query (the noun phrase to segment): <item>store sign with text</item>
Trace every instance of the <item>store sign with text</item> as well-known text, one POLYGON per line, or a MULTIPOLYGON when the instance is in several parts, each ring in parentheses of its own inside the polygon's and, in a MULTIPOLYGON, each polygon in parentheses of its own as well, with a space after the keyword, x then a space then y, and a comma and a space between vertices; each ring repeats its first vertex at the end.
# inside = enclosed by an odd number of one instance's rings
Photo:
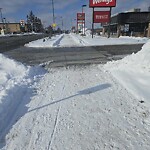
POLYGON ((22 28, 23 27, 25 26, 25 21, 24 20, 20 20, 20 24, 22 28))
POLYGON ((78 23, 77 27, 79 31, 83 30, 81 29, 84 28, 84 23, 80 22, 81 23, 78 23))
POLYGON ((116 5, 116 0, 90 0, 89 3, 89 7, 115 7, 116 5))
POLYGON ((110 11, 94 11, 94 23, 108 23, 110 20, 110 11))
POLYGON ((85 13, 77 13, 77 20, 85 20, 85 13))

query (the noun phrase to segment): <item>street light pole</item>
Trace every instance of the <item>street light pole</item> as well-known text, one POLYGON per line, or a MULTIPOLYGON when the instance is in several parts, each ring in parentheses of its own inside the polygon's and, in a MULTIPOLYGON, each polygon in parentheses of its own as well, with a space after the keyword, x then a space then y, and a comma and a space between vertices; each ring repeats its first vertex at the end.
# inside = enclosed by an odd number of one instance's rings
POLYGON ((62 30, 63 32, 63 28, 64 24, 63 21, 63 17, 61 17, 62 21, 62 30))
POLYGON ((7 18, 3 18, 3 24, 5 28, 4 28, 6 31, 7 32, 6 19, 7 18))
POLYGON ((0 8, 1 18, 2 23, 3 21, 2 10, 2 8, 0 8))
POLYGON ((1 17, 2 25, 4 23, 3 20, 2 9, 1 7, 0 9, 1 17))
POLYGON ((85 17, 84 20, 84 33, 83 30, 83 7, 86 7, 88 5, 82 5, 82 34, 85 34, 85 17))
POLYGON ((52 4, 53 16, 53 23, 55 23, 55 18, 54 5, 54 1, 52 0, 52 4))

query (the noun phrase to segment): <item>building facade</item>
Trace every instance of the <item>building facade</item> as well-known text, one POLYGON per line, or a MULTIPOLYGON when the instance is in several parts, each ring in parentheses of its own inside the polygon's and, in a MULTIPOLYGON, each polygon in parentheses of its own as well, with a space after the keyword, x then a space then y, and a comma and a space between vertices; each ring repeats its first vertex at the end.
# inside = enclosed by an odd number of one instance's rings
MULTIPOLYGON (((116 33, 118 37, 119 36, 122 35, 126 35, 143 36, 149 36, 149 33, 148 35, 150 28, 149 30, 150 18, 150 12, 144 12, 136 11, 134 12, 130 12, 120 13, 111 17, 110 29, 111 29, 112 34, 116 33)), ((104 29, 107 30, 108 30, 108 25, 104 25, 104 29)))
POLYGON ((4 29, 5 33, 17 33, 26 32, 27 30, 26 24, 23 28, 20 24, 21 23, 0 23, 0 30, 3 29, 4 29))

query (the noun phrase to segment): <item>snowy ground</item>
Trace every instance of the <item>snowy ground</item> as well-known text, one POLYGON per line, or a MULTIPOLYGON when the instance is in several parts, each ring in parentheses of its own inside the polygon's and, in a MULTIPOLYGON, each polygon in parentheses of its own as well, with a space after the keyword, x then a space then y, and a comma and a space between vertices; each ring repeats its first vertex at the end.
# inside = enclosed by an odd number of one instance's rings
MULTIPOLYGON (((119 61, 111 62, 105 65, 79 66, 64 68, 50 68, 46 71, 39 67, 28 67, 9 59, 0 54, 0 134, 0 149, 3 150, 83 150, 113 150, 121 149, 119 150, 150 150, 149 140, 150 141, 150 103, 149 99, 150 95, 149 91, 150 87, 150 41, 144 45, 142 50, 136 54, 133 54, 119 61)), ((71 40, 69 35, 65 37, 64 41, 71 40)), ((61 45, 66 45, 67 42, 60 41, 61 45)))
POLYGON ((92 35, 84 36, 79 36, 81 35, 70 33, 72 34, 67 34, 57 35, 51 38, 45 38, 43 42, 43 39, 31 42, 25 45, 25 46, 30 47, 65 47, 88 46, 108 45, 114 45, 131 44, 137 44, 146 43, 148 40, 148 38, 132 37, 127 37, 113 38, 109 38, 109 39, 105 37, 98 36, 94 36, 93 40, 91 36, 92 35))
POLYGON ((31 32, 32 33, 27 33, 15 34, 3 34, 5 35, 0 34, 0 38, 5 37, 18 36, 23 36, 37 34, 41 34, 43 33, 39 33, 31 32))

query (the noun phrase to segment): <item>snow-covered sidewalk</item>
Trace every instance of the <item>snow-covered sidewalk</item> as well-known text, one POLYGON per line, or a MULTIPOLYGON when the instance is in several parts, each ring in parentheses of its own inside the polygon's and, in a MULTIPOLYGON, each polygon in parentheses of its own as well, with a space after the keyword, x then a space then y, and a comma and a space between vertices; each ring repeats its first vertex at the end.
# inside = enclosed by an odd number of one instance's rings
MULTIPOLYGON (((105 65, 78 66, 63 68, 50 68, 46 71, 38 66, 36 67, 25 66, 0 54, 0 139, 0 149, 5 150, 85 150, 89 149, 94 150, 104 149, 109 150, 114 150, 118 149, 125 150, 150 150, 149 140, 150 142, 150 103, 149 99, 150 95, 149 91, 150 87, 150 39, 137 54, 133 54, 124 58, 122 60, 111 62, 105 65)), ((65 41, 61 43, 65 45, 65 41)))
POLYGON ((17 121, 10 131, 5 140, 6 144, 3 149, 12 150, 31 150, 35 149, 42 150, 61 149, 66 150, 101 149, 114 149, 129 150, 134 149, 139 150, 143 149, 145 150, 150 148, 149 141, 150 141, 149 130, 149 109, 132 96, 128 91, 118 84, 112 76, 107 72, 103 72, 103 66, 89 66, 87 67, 54 69, 50 69, 49 71, 37 86, 37 94, 33 97, 31 101, 27 106, 29 108, 27 113, 17 121))
POLYGON ((63 38, 62 37, 62 41, 61 39, 57 46, 58 47, 71 47, 84 46, 82 44, 77 42, 72 38, 71 34, 65 34, 63 38))

